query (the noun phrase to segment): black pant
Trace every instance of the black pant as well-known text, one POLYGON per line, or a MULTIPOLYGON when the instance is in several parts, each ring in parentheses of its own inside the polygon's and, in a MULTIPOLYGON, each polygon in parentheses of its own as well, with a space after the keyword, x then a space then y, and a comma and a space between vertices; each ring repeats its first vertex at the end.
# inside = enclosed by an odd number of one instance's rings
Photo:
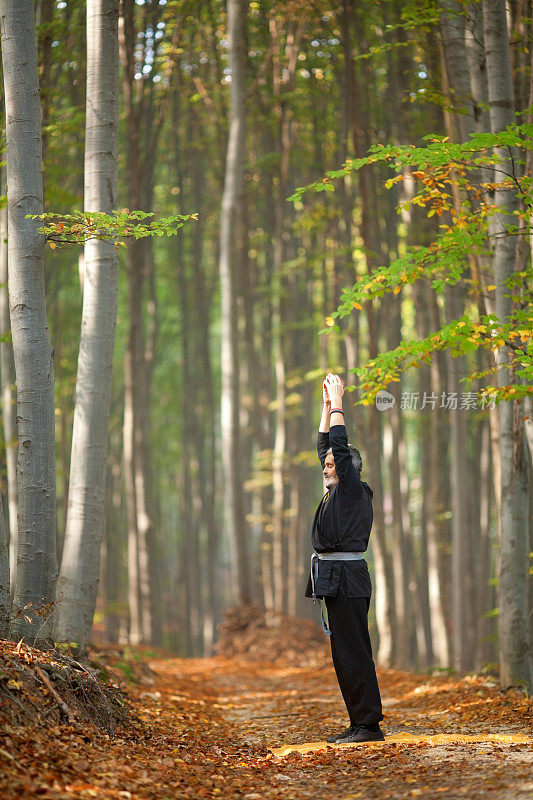
POLYGON ((342 580, 337 597, 326 597, 333 663, 343 698, 347 708, 351 724, 363 724, 368 725, 377 723, 383 719, 381 700, 372 653, 368 627, 368 610, 371 598, 364 597, 348 598, 345 584, 342 580))

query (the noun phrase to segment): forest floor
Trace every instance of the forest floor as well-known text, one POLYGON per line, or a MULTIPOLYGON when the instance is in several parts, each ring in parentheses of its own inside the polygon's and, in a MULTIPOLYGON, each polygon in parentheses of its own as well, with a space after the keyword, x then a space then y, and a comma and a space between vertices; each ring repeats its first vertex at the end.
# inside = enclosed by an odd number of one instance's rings
POLYGON ((109 657, 110 675, 123 675, 123 689, 132 702, 128 720, 118 720, 115 735, 86 720, 74 706, 72 713, 59 709, 53 686, 26 680, 12 672, 17 657, 28 675, 37 657, 43 671, 46 654, 2 643, 0 670, 0 766, 0 796, 3 800, 95 798, 102 800, 165 800, 188 798, 210 798, 250 800, 333 800, 407 798, 497 798, 501 800, 525 800, 533 795, 533 711, 531 702, 519 690, 500 691, 494 679, 485 676, 447 677, 379 670, 385 717, 382 727, 387 738, 399 733, 454 735, 438 739, 386 742, 339 747, 322 745, 316 750, 279 757, 271 749, 320 740, 346 725, 342 701, 324 648, 320 648, 313 667, 285 667, 279 662, 252 661, 241 658, 182 659, 159 656, 109 657), (522 744, 504 737, 490 740, 490 733, 521 737, 522 744), (21 711, 31 702, 29 717, 21 711), (479 736, 474 740, 461 740, 461 736, 479 736))

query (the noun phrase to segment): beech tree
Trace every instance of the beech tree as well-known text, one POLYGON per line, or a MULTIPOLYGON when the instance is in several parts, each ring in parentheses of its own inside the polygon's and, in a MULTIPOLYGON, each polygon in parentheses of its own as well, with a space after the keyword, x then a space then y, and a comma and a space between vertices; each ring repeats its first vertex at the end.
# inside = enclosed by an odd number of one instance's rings
MULTIPOLYGON (((528 459, 523 417, 514 398, 499 404, 499 436, 501 475, 501 524, 502 530, 500 576, 499 643, 501 686, 523 683, 533 691, 533 666, 528 633, 528 524, 528 459)), ((517 268, 517 239, 509 229, 515 227, 519 205, 516 186, 516 148, 506 145, 495 148, 499 163, 496 170, 497 187, 494 193, 494 202, 499 212, 492 225, 493 241, 493 264, 497 315, 500 320, 509 319, 514 305, 510 282, 517 268)), ((485 47, 491 131, 496 134, 513 125, 515 108, 505 3, 500 0, 483 0, 485 47)), ((505 343, 495 351, 499 386, 503 388, 516 380, 511 348, 505 343)))
POLYGON ((242 211, 242 189, 245 152, 246 114, 246 17, 247 3, 243 0, 228 0, 227 8, 228 18, 229 61, 231 73, 230 96, 230 124, 227 148, 225 178, 221 212, 219 269, 220 276, 222 336, 221 368, 222 372, 221 423, 223 478, 227 527, 234 550, 238 592, 241 602, 249 602, 251 598, 247 535, 245 524, 240 440, 239 343, 237 308, 237 277, 239 273, 237 263, 242 247, 239 237, 243 233, 238 219, 242 211))
MULTIPOLYGON (((118 286, 118 251, 112 242, 89 238, 85 245, 81 332, 76 389, 66 528, 61 566, 57 587, 54 633, 56 640, 74 642, 84 649, 90 633, 97 592, 100 551, 104 523, 106 463, 118 286)), ((110 213, 118 205, 118 114, 119 108, 118 57, 118 0, 87 0, 87 80, 85 154, 85 211, 110 213)))
POLYGON ((47 322, 44 277, 44 237, 39 232, 39 220, 26 218, 28 214, 39 215, 43 210, 41 117, 33 0, 2 0, 0 6, 3 71, 6 113, 9 287, 10 316, 17 385, 18 461, 17 471, 19 496, 17 578, 10 634, 17 638, 43 636, 47 633, 47 621, 54 595, 57 566, 56 556, 54 364, 47 322))

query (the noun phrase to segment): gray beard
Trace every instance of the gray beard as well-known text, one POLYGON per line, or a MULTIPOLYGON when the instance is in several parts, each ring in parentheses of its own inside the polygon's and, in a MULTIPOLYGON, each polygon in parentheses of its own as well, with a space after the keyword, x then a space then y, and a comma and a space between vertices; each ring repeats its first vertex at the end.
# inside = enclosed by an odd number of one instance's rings
POLYGON ((325 485, 328 488, 335 486, 338 482, 338 478, 329 477, 324 479, 325 485))

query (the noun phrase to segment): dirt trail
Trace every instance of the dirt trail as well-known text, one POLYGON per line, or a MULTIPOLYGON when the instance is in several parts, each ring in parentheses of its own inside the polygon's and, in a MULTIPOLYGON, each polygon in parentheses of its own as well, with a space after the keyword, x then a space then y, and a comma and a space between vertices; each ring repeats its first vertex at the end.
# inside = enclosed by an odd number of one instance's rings
MULTIPOLYGON (((113 800, 179 800, 187 798, 221 798, 227 800, 347 800, 360 797, 372 800, 419 797, 425 800, 443 797, 475 800, 492 796, 501 800, 524 800, 533 794, 533 745, 499 745, 488 742, 436 746, 386 743, 378 745, 338 748, 331 747, 325 751, 277 758, 268 749, 295 742, 317 741, 345 725, 344 711, 331 666, 312 669, 300 669, 228 659, 155 659, 149 663, 153 671, 128 688, 140 718, 113 739, 87 724, 71 726, 36 720, 35 727, 12 722, 0 726, 3 737, 0 747, 0 797, 4 800, 66 800, 70 798, 113 800)), ((533 738, 531 704, 518 692, 501 693, 490 680, 478 677, 457 680, 383 671, 379 673, 386 715, 384 733, 526 733, 533 738)))
MULTIPOLYGON (((531 737, 530 745, 505 745, 488 741, 455 743, 439 745, 390 744, 336 748, 303 756, 296 753, 275 761, 279 770, 272 777, 279 798, 365 798, 441 797, 445 792, 451 797, 466 796, 472 800, 492 795, 502 800, 519 800, 533 797, 533 719, 527 705, 517 700, 515 693, 501 694, 491 680, 475 677, 457 681, 381 670, 380 677, 385 718, 382 729, 388 735, 404 732, 415 734, 525 734, 531 737)), ((345 711, 331 667, 314 670, 273 668, 268 666, 242 664, 229 672, 217 671, 214 682, 224 693, 219 696, 219 703, 227 719, 238 726, 238 736, 245 742, 274 748, 291 743, 317 741, 346 724, 345 711)))

